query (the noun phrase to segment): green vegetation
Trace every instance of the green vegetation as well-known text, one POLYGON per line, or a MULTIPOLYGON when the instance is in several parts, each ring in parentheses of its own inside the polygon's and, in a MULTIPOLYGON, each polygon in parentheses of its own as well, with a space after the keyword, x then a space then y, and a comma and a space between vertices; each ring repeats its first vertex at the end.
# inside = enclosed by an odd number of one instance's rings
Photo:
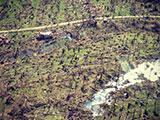
MULTIPOLYGON (((111 106, 104 104, 102 106, 106 112, 100 117, 93 118, 91 112, 83 109, 83 105, 86 100, 90 99, 95 92, 104 87, 106 83, 123 73, 123 68, 120 67, 119 58, 125 58, 129 63, 133 67, 144 61, 152 59, 159 59, 160 52, 159 35, 160 28, 158 27, 160 23, 158 19, 125 19, 101 21, 95 21, 93 17, 92 19, 77 25, 67 26, 46 29, 43 31, 52 31, 54 37, 53 44, 43 49, 45 52, 40 51, 41 47, 48 42, 44 41, 37 41, 36 39, 38 31, 30 31, 10 33, 7 34, 8 40, 0 41, 0 119, 14 119, 18 120, 23 119, 52 119, 76 119, 86 120, 95 119, 100 120, 104 119, 108 120, 127 119, 158 119, 160 108, 158 107, 160 104, 158 97, 160 90, 159 88, 160 82, 151 82, 147 81, 142 84, 140 84, 123 89, 113 94, 114 101, 111 106), (64 37, 68 32, 72 34, 73 40, 64 37), (129 94, 129 98, 126 98, 125 93, 129 94)), ((94 0, 89 3, 86 1, 67 1, 63 0, 59 1, 53 1, 33 0, 29 1, 25 0, 20 1, 8 0, 7 4, 1 0, 0 3, 2 11, 0 22, 0 30, 32 27, 75 20, 95 15, 100 17, 105 15, 109 16, 122 15, 160 15, 157 11, 150 12, 151 9, 155 10, 153 3, 146 3, 133 1, 129 2, 114 0, 112 2, 109 0, 94 0), (135 11, 131 10, 135 7, 135 11)), ((160 9, 156 4, 158 10, 160 9)))
POLYGON ((115 8, 115 12, 116 14, 114 15, 119 16, 131 16, 130 10, 131 8, 131 3, 128 3, 122 2, 119 8, 118 5, 116 10, 115 8))
POLYGON ((47 1, 33 0, 29 1, 25 0, 19 1, 12 0, 8 0, 7 3, 5 1, 1 0, 0 7, 1 11, 2 9, 1 16, 2 20, 0 20, 1 27, 0 30, 16 28, 16 27, 21 28, 33 27, 41 25, 47 25, 55 23, 59 23, 62 22, 75 20, 83 18, 87 18, 91 15, 92 16, 114 16, 121 15, 119 16, 138 15, 159 15, 160 11, 159 13, 160 8, 157 3, 153 5, 153 4, 149 2, 145 4, 141 2, 132 1, 130 2, 126 2, 122 0, 112 0, 114 1, 106 0, 98 0, 90 1, 90 3, 89 3, 85 1, 67 1, 63 0, 59 1, 47 1))
POLYGON ((36 7, 38 7, 39 3, 40 5, 40 0, 30 0, 32 1, 32 5, 36 7))
POLYGON ((151 84, 150 84, 149 80, 148 82, 143 83, 143 85, 138 84, 127 88, 120 91, 115 94, 114 95, 115 100, 112 105, 113 106, 108 107, 107 105, 104 105, 106 110, 106 112, 104 115, 104 116, 98 118, 100 119, 104 118, 113 120, 116 119, 135 119, 137 120, 141 118, 146 119, 155 119, 160 118, 156 115, 160 114, 158 112, 160 109, 158 106, 159 106, 159 99, 152 98, 154 97, 152 96, 157 96, 156 90, 158 92, 160 89, 158 88, 159 84, 159 82, 155 82, 151 84), (153 92, 152 93, 152 94, 149 93, 153 92), (126 96, 127 94, 127 98, 126 96))
POLYGON ((7 0, 0 0, 0 4, 4 4, 6 1, 7 0))

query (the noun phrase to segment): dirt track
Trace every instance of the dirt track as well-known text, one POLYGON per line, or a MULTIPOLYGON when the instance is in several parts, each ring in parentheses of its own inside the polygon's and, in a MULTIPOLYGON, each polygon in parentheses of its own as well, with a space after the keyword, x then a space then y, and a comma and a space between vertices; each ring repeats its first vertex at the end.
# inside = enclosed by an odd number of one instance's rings
MULTIPOLYGON (((24 28, 18 29, 6 30, 0 31, 0 33, 16 32, 22 31, 37 30, 41 29, 50 28, 58 26, 62 26, 74 24, 80 23, 90 20, 88 19, 80 19, 82 20, 78 20, 67 22, 65 22, 57 24, 50 25, 46 26, 42 26, 29 28, 24 28)), ((97 20, 103 20, 114 19, 118 19, 133 18, 160 18, 160 16, 116 16, 112 17, 98 17, 94 19, 97 20)))

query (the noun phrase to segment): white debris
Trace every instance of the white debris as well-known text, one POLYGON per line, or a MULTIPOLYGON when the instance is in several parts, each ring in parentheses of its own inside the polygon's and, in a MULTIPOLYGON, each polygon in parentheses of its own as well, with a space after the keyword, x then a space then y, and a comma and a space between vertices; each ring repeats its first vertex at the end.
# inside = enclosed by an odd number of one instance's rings
POLYGON ((112 98, 110 94, 111 91, 113 91, 113 92, 122 88, 129 87, 127 86, 134 85, 136 83, 141 83, 141 82, 146 80, 155 81, 160 80, 160 60, 155 60, 157 61, 149 62, 145 62, 139 65, 138 66, 137 68, 133 69, 132 69, 128 72, 120 77, 119 78, 117 82, 113 81, 107 82, 109 83, 105 86, 112 86, 105 89, 101 90, 95 94, 94 95, 91 101, 87 101, 84 105, 84 108, 92 111, 93 115, 94 116, 98 116, 102 115, 104 111, 100 108, 100 104, 106 103, 110 105, 112 102, 112 98), (128 82, 125 82, 126 81, 128 82), (115 89, 116 88, 118 89, 115 89))
POLYGON ((50 31, 48 32, 39 32, 40 35, 52 35, 52 32, 50 31))

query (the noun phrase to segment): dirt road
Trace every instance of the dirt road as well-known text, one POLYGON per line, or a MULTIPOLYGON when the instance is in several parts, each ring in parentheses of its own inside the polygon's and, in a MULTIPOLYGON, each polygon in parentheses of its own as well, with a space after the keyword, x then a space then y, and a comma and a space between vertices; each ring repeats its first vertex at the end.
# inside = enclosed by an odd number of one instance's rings
MULTIPOLYGON (((88 19, 80 19, 82 20, 78 20, 67 22, 65 22, 57 24, 53 24, 46 26, 33 27, 29 28, 24 28, 18 29, 6 30, 0 31, 0 33, 5 33, 14 32, 27 31, 32 30, 36 30, 48 28, 54 28, 52 27, 62 26, 75 24, 84 22, 90 20, 88 19)), ((101 20, 116 19, 122 19, 133 18, 137 19, 135 18, 160 18, 160 16, 114 16, 110 17, 98 17, 93 19, 97 20, 101 20)))

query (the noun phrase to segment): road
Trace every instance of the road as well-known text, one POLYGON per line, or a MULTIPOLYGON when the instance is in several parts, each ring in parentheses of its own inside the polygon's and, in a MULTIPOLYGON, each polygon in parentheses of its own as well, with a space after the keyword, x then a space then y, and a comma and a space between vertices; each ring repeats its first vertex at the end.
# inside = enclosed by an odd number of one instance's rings
MULTIPOLYGON (((0 31, 0 33, 3 33, 16 32, 24 31, 37 30, 48 28, 51 28, 59 26, 63 26, 75 24, 84 22, 90 20, 88 19, 80 19, 82 20, 78 20, 67 22, 65 22, 57 24, 53 24, 45 26, 34 27, 28 28, 14 29, 10 30, 6 30, 0 31)), ((117 19, 122 19, 133 18, 137 19, 135 18, 160 18, 160 16, 114 16, 110 17, 98 17, 93 19, 98 20, 102 20, 117 19)))

